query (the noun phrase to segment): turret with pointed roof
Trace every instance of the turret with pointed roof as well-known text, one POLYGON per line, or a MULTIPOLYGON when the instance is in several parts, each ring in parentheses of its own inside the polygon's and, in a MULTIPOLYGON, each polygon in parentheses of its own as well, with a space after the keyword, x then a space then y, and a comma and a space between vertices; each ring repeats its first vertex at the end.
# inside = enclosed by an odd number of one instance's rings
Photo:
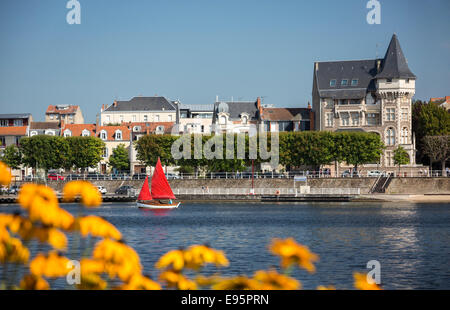
POLYGON ((403 53, 399 42, 396 34, 394 33, 391 40, 385 56, 383 60, 381 71, 377 74, 376 78, 394 78, 415 79, 416 77, 411 71, 408 66, 407 61, 403 53))

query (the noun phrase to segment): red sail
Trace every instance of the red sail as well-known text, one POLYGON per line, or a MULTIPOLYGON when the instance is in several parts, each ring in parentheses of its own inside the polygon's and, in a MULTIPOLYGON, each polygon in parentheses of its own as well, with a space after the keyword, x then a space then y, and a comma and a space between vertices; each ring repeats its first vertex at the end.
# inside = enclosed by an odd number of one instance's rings
POLYGON ((148 180, 148 176, 147 176, 142 187, 139 195, 137 199, 139 201, 143 201, 152 200, 152 197, 150 193, 148 180))
POLYGON ((158 161, 155 168, 152 179, 151 184, 151 193, 154 199, 176 199, 167 180, 164 172, 162 167, 160 159, 158 157, 158 161))

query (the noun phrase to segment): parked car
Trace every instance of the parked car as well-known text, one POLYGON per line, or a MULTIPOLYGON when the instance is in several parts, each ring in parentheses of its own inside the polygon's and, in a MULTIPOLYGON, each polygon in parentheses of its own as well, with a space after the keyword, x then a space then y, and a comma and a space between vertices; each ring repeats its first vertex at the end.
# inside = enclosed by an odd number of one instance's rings
POLYGON ((368 171, 367 176, 370 177, 374 177, 385 176, 386 173, 382 171, 376 170, 370 170, 372 171, 368 171))
POLYGON ((122 195, 128 195, 129 192, 134 192, 137 190, 132 186, 128 185, 124 185, 115 190, 115 194, 122 195))
POLYGON ((78 174, 71 174, 67 175, 66 179, 69 180, 82 180, 83 178, 83 176, 78 174))
POLYGON ((133 180, 143 180, 145 179, 147 175, 144 173, 140 173, 138 174, 134 174, 132 177, 133 180))
POLYGON ((106 188, 102 186, 97 186, 98 189, 101 194, 106 194, 107 192, 106 188))
POLYGON ((354 170, 351 172, 350 170, 346 170, 342 173, 342 177, 359 177, 361 176, 359 172, 354 170))
POLYGON ((64 177, 55 173, 51 173, 49 174, 48 175, 48 179, 53 181, 64 180, 64 177))
POLYGON ((166 176, 167 179, 180 179, 180 176, 176 174, 172 173, 167 173, 166 176))
POLYGON ((18 193, 20 189, 20 187, 16 185, 13 185, 9 188, 8 193, 9 194, 14 194, 14 195, 18 194, 18 193))

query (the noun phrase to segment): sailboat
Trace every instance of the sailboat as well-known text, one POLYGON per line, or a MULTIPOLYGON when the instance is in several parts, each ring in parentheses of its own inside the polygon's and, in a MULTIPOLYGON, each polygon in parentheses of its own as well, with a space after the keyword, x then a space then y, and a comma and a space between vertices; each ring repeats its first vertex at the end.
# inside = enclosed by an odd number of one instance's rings
POLYGON ((178 208, 180 202, 172 201, 177 198, 175 197, 164 173, 161 163, 159 157, 151 180, 151 192, 150 194, 148 177, 147 175, 137 199, 137 207, 141 208, 152 209, 169 209, 178 208))

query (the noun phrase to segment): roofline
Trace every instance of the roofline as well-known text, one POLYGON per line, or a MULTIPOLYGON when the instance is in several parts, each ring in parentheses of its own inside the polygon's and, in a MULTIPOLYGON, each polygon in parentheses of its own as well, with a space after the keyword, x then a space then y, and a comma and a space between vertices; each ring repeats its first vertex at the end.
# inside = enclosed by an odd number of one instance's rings
POLYGON ((384 60, 384 58, 376 58, 374 59, 365 59, 349 60, 343 60, 327 61, 314 61, 314 63, 322 63, 339 62, 347 62, 364 61, 371 61, 380 60, 384 60))

